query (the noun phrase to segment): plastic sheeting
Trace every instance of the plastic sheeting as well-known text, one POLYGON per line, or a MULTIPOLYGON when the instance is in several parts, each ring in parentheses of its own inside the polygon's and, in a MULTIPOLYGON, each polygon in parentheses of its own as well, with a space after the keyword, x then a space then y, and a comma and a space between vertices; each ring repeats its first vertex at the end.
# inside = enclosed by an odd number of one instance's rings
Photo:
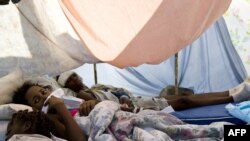
MULTIPOLYGON (((117 41, 114 39, 119 39, 119 41, 127 41, 128 37, 134 40, 132 48, 129 52, 123 52, 122 59, 117 58, 112 64, 119 66, 136 65, 143 63, 155 63, 161 61, 185 46, 189 42, 193 41, 197 37, 226 10, 231 0, 203 0, 205 1, 193 0, 191 4, 189 0, 180 0, 176 1, 168 0, 146 1, 142 0, 130 1, 124 1, 110 0, 103 2, 93 0, 89 1, 78 0, 70 1, 62 1, 76 4, 79 2, 84 5, 73 5, 80 7, 80 10, 85 10, 89 12, 78 12, 79 15, 86 14, 85 16, 95 18, 104 18, 100 13, 104 8, 104 12, 111 12, 106 10, 111 10, 109 6, 122 13, 113 12, 117 17, 108 14, 109 19, 117 20, 121 22, 113 22, 105 18, 106 22, 94 22, 87 24, 85 28, 93 26, 95 30, 93 34, 98 31, 105 33, 104 37, 108 37, 110 39, 107 45, 114 45, 110 49, 103 46, 94 46, 96 50, 88 50, 85 46, 86 41, 93 37, 90 35, 82 39, 82 36, 78 37, 83 31, 78 31, 68 20, 59 4, 60 0, 45 0, 41 1, 31 0, 27 1, 21 0, 17 6, 12 4, 0 7, 0 34, 1 41, 0 44, 1 49, 0 56, 0 77, 5 75, 17 68, 21 68, 24 72, 24 76, 39 75, 46 74, 55 75, 67 70, 77 67, 87 62, 90 63, 97 62, 99 58, 95 58, 91 53, 95 54, 99 53, 104 56, 111 57, 113 52, 116 56, 123 48, 116 46, 117 41), (109 24, 117 26, 111 26, 111 30, 118 26, 117 36, 113 36, 115 33, 104 26, 109 24), (120 21, 127 12, 130 16, 124 22, 120 21), (103 32, 97 27, 103 27, 108 32, 103 32), (120 36, 125 30, 129 36, 120 36), (135 27, 135 32, 128 31, 131 27, 135 27), (143 36, 130 36, 131 32, 133 35, 138 33, 143 36), (97 2, 99 4, 90 6, 83 4, 94 4, 97 2), (131 24, 125 24, 130 18, 131 24), (80 42, 79 37, 85 42, 80 42), (139 25, 138 20, 142 20, 139 25), (142 59, 146 56, 146 60, 142 59), (134 7, 134 10, 129 9, 134 7), (101 6, 98 8, 94 7, 101 6)), ((100 39, 94 37, 94 44, 96 39, 100 39)))
MULTIPOLYGON (((193 89, 196 93, 200 93, 212 91, 220 91, 227 90, 243 81, 247 75, 244 67, 230 39, 224 19, 221 18, 213 25, 199 38, 193 43, 188 46, 179 53, 179 86, 193 89)), ((116 86, 126 88, 136 95, 149 96, 154 96, 158 95, 162 88, 166 87, 168 85, 174 85, 174 58, 173 57, 157 65, 142 65, 138 67, 132 67, 124 69, 120 69, 106 64, 98 64, 97 68, 98 76, 98 83, 110 84, 116 86)), ((91 75, 88 73, 81 74, 81 70, 77 70, 85 79, 91 75)))
POLYGON ((103 1, 97 0, 61 0, 62 4, 61 5, 65 13, 81 39, 92 54, 100 60, 119 67, 137 66, 144 63, 157 64, 165 60, 196 39, 212 24, 226 11, 231 1, 232 0, 152 0, 107 0, 103 1))
POLYGON ((0 6, 0 56, 0 78, 16 68, 20 68, 24 71, 24 76, 35 76, 45 74, 56 75, 70 69, 78 67, 86 62, 95 62, 97 61, 82 44, 74 30, 64 14, 57 0, 44 0, 40 1, 34 0, 23 0, 17 5, 11 4, 3 6, 0 6))

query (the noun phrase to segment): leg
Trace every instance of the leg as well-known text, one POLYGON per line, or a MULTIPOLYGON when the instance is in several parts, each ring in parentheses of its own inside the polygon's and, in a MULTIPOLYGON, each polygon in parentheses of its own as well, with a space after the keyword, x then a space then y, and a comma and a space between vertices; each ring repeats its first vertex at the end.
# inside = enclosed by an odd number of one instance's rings
POLYGON ((226 91, 222 92, 215 92, 209 93, 197 94, 191 95, 189 96, 193 98, 204 99, 214 97, 228 97, 229 95, 229 91, 226 91))
POLYGON ((185 97, 177 99, 171 100, 168 101, 169 105, 171 105, 174 109, 178 111, 178 110, 182 110, 195 107, 211 105, 226 103, 233 102, 233 98, 231 96, 221 97, 213 97, 207 98, 209 97, 203 98, 192 98, 190 95, 189 97, 185 97))
POLYGON ((198 94, 188 95, 190 94, 184 95, 175 95, 165 96, 164 98, 168 100, 172 100, 181 98, 189 96, 190 97, 200 99, 200 98, 204 99, 212 97, 225 97, 229 96, 229 92, 227 91, 223 91, 225 92, 216 92, 210 93, 198 94))
POLYGON ((186 95, 171 95, 167 96, 164 96, 165 99, 170 100, 179 99, 180 98, 188 96, 186 95))

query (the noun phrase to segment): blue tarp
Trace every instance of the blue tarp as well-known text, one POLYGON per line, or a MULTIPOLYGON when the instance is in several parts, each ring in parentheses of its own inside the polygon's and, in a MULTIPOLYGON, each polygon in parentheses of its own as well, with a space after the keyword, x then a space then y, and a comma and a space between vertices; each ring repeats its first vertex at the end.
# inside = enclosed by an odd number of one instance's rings
MULTIPOLYGON (((233 45, 230 38, 224 19, 221 18, 213 25, 199 38, 194 42, 188 46, 179 53, 179 86, 193 89, 195 93, 201 93, 213 91, 223 91, 235 86, 241 82, 246 78, 247 74, 242 62, 233 45)), ((138 67, 131 67, 124 69, 119 69, 107 64, 97 64, 98 79, 98 83, 106 84, 110 84, 114 86, 126 88, 136 95, 147 96, 156 96, 165 87, 169 85, 174 85, 174 56, 158 65, 142 65, 138 67)), ((89 86, 92 85, 86 79, 90 78, 90 73, 82 72, 81 69, 76 70, 82 75, 89 86)))

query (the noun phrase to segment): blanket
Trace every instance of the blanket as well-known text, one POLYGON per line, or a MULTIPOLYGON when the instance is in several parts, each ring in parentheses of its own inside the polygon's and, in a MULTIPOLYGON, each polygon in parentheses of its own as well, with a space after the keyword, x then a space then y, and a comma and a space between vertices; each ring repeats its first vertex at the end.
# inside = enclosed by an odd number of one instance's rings
POLYGON ((229 123, 214 123, 210 125, 196 125, 186 124, 179 119, 172 115, 162 112, 149 110, 145 110, 137 114, 121 111, 118 104, 114 102, 110 101, 104 101, 95 106, 95 107, 87 117, 75 117, 76 121, 87 135, 89 135, 89 141, 117 141, 115 140, 124 141, 151 141, 182 140, 222 140, 224 131, 223 125, 229 123))

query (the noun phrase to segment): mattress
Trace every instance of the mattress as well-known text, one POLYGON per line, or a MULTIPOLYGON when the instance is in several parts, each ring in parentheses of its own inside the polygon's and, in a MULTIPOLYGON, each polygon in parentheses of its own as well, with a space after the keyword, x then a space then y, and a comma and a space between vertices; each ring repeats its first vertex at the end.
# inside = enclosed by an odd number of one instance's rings
POLYGON ((183 121, 187 123, 194 124, 202 125, 206 125, 211 123, 214 122, 218 122, 222 121, 224 122, 228 122, 239 125, 240 124, 246 124, 245 122, 230 115, 225 108, 225 106, 228 104, 218 104, 220 105, 215 105, 199 107, 175 112, 171 113, 172 114, 179 118, 183 121))

